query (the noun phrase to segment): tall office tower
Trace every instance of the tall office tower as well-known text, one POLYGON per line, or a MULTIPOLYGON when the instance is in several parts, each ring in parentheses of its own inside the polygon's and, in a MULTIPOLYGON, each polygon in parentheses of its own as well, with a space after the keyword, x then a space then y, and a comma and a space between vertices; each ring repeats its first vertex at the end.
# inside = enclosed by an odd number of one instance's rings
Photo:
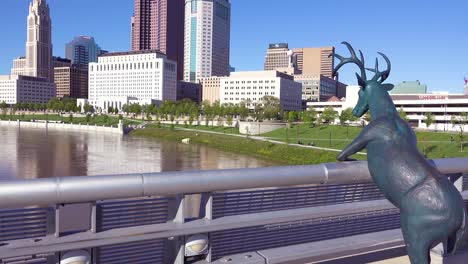
POLYGON ((184 22, 184 0, 135 0, 134 5, 134 15, 132 18, 132 51, 147 50, 157 50, 166 54, 168 59, 178 62, 178 78, 181 79, 183 74, 184 22))
POLYGON ((323 75, 330 78, 333 78, 332 73, 334 65, 334 57, 329 55, 335 52, 335 47, 319 47, 317 48, 306 48, 294 49, 293 52, 296 59, 297 65, 297 69, 304 75, 323 75))
POLYGON ((34 0, 30 3, 29 10, 29 14, 27 20, 27 29, 26 58, 25 70, 26 75, 44 78, 49 82, 53 82, 52 52, 51 33, 51 23, 49 6, 45 0, 34 0))
POLYGON ((80 36, 74 38, 71 42, 67 43, 65 49, 65 55, 67 59, 71 60, 71 63, 79 67, 87 68, 90 61, 91 62, 98 62, 98 56, 102 54, 101 48, 97 45, 94 38, 89 36, 80 36))
POLYGON ((198 82, 205 78, 213 76, 229 76, 230 42, 230 29, 231 7, 230 0, 185 0, 185 18, 184 73, 184 80, 190 82, 198 82))
POLYGON ((293 64, 292 58, 291 56, 291 52, 289 52, 288 44, 286 43, 277 43, 273 44, 270 44, 265 58, 264 70, 267 71, 280 69, 287 68, 293 64))

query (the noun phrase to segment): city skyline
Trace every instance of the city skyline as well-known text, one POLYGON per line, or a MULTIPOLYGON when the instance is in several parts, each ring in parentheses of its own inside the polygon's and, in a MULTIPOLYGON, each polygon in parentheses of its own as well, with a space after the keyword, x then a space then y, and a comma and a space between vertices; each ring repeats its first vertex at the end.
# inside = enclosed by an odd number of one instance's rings
MULTIPOLYGON (((418 80, 427 85, 430 91, 449 91, 455 93, 463 93, 463 76, 468 75, 467 48, 468 37, 464 32, 464 25, 468 25, 468 19, 464 12, 468 8, 468 3, 457 1, 428 5, 395 1, 390 5, 382 6, 376 5, 369 1, 360 1, 358 5, 344 1, 337 1, 333 3, 312 3, 298 0, 295 5, 290 5, 291 10, 279 16, 275 15, 283 11, 281 5, 270 4, 266 6, 265 1, 248 2, 238 1, 232 2, 231 39, 231 59, 230 64, 240 70, 262 70, 265 53, 269 43, 288 42, 291 49, 305 47, 338 46, 338 52, 345 52, 338 44, 345 39, 368 54, 367 62, 372 64, 377 51, 383 51, 391 58, 394 68, 393 77, 388 80, 393 83, 418 80), (332 10, 332 12, 315 12, 317 9, 332 10), (257 11, 261 9, 266 15, 259 16, 257 11), (357 15, 363 12, 367 15, 357 15)), ((50 0, 54 56, 64 56, 64 45, 76 36, 83 35, 94 36, 102 48, 111 51, 130 51, 130 22, 133 11, 133 0, 120 1, 117 5, 114 1, 104 0, 87 6, 86 0, 74 1, 65 1, 50 0), (106 6, 108 11, 103 19, 100 6, 106 6), (69 19, 73 16, 85 16, 87 19, 69 19)), ((10 37, 0 51, 0 74, 9 74, 12 59, 24 55, 24 49, 27 9, 29 1, 5 0, 0 22, 9 26, 2 28, 3 35, 10 37)), ((351 84, 355 83, 352 70, 340 77, 343 82, 351 84)))

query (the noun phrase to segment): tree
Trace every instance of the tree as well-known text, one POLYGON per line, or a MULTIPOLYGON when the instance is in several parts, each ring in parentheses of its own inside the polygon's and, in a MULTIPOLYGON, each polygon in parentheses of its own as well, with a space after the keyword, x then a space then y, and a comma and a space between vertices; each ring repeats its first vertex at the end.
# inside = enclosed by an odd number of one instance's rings
POLYGON ((239 105, 237 110, 241 120, 245 120, 248 116, 249 114, 249 110, 246 106, 246 102, 242 101, 239 105))
POLYGON ((263 121, 264 116, 263 115, 263 108, 261 104, 256 104, 254 110, 254 114, 255 120, 259 122, 263 121))
POLYGON ((278 119, 279 114, 281 110, 281 106, 280 101, 277 97, 271 96, 264 96, 261 101, 261 103, 263 107, 263 117, 268 120, 274 120, 278 119))
POLYGON ((345 126, 347 121, 352 121, 353 119, 353 115, 352 111, 354 111, 350 108, 346 108, 348 109, 343 110, 339 116, 340 124, 345 126))
POLYGON ((0 104, 0 109, 2 109, 2 117, 5 118, 6 116, 8 106, 5 101, 2 101, 0 104))
POLYGON ((8 108, 8 106, 5 101, 2 101, 0 104, 0 109, 4 110, 8 108))
POLYGON ((302 121, 307 125, 310 127, 312 127, 314 123, 317 119, 317 114, 316 110, 312 108, 312 109, 302 112, 302 121))
POLYGON ((298 117, 298 116, 297 112, 293 111, 289 111, 291 112, 288 112, 288 122, 291 126, 292 123, 297 121, 298 117))
POLYGON ((326 107, 323 112, 321 116, 322 119, 324 123, 332 123, 337 118, 338 114, 332 107, 326 107))
POLYGON ((401 107, 398 111, 399 114, 401 119, 407 122, 409 121, 409 119, 406 112, 405 112, 401 107))
POLYGON ((94 107, 91 105, 87 103, 83 106, 83 111, 86 113, 93 113, 94 111, 94 107))
POLYGON ((425 112, 424 119, 425 124, 426 122, 426 127, 429 128, 435 121, 435 116, 433 115, 429 112, 427 112, 426 114, 425 112))
POLYGON ((461 113, 457 116, 452 116, 451 122, 454 128, 457 127, 458 127, 459 134, 458 135, 460 142, 460 151, 463 151, 464 149, 464 137, 465 127, 468 123, 468 113, 464 112, 466 113, 461 113))
POLYGON ((348 121, 353 122, 358 120, 358 118, 353 115, 353 110, 352 108, 348 108, 344 110, 343 110, 339 117, 341 126, 342 125, 346 125, 347 129, 347 139, 349 136, 349 123, 345 123, 348 121))
POLYGON ((130 109, 128 104, 124 104, 122 107, 122 111, 128 116, 129 112, 130 114, 130 109))

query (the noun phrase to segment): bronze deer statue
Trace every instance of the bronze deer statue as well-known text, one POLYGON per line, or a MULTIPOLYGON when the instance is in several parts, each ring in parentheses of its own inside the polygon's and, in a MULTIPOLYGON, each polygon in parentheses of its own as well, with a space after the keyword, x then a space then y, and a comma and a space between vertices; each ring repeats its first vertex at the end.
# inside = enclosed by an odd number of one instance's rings
POLYGON ((360 88, 358 102, 353 111, 353 116, 362 117, 367 111, 371 112, 371 121, 361 132, 357 138, 338 155, 337 161, 350 161, 348 157, 366 148, 368 160, 368 167, 373 180, 384 195, 391 203, 400 209, 401 217, 401 228, 410 260, 412 264, 430 264, 430 249, 440 243, 445 243, 448 253, 454 253, 466 239, 467 230, 468 226, 464 201, 461 195, 448 178, 431 165, 418 150, 416 135, 407 123, 401 119, 388 92, 393 89, 393 85, 383 83, 389 76, 392 64, 386 55, 379 53, 385 60, 388 66, 386 70, 380 72, 377 58, 374 70, 366 68, 363 53, 359 50, 360 58, 358 58, 354 49, 349 43, 343 42, 351 54, 351 58, 345 58, 337 54, 333 54, 340 62, 333 71, 334 77, 340 68, 346 64, 356 64, 360 70, 360 74, 356 74, 360 88), (366 74, 366 70, 374 73, 373 79, 368 80, 366 74))

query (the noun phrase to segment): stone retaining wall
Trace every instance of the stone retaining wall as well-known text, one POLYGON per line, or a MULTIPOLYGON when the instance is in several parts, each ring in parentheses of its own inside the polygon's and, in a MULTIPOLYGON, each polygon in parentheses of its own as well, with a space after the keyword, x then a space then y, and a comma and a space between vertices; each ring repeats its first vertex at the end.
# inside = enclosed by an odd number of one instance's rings
POLYGON ((110 133, 115 134, 119 134, 124 135, 124 128, 122 124, 120 124, 116 127, 109 127, 93 125, 71 124, 61 123, 57 123, 42 121, 30 122, 17 120, 15 121, 8 121, 0 120, 0 126, 22 127, 29 128, 39 128, 60 130, 77 131, 92 131, 110 133))

